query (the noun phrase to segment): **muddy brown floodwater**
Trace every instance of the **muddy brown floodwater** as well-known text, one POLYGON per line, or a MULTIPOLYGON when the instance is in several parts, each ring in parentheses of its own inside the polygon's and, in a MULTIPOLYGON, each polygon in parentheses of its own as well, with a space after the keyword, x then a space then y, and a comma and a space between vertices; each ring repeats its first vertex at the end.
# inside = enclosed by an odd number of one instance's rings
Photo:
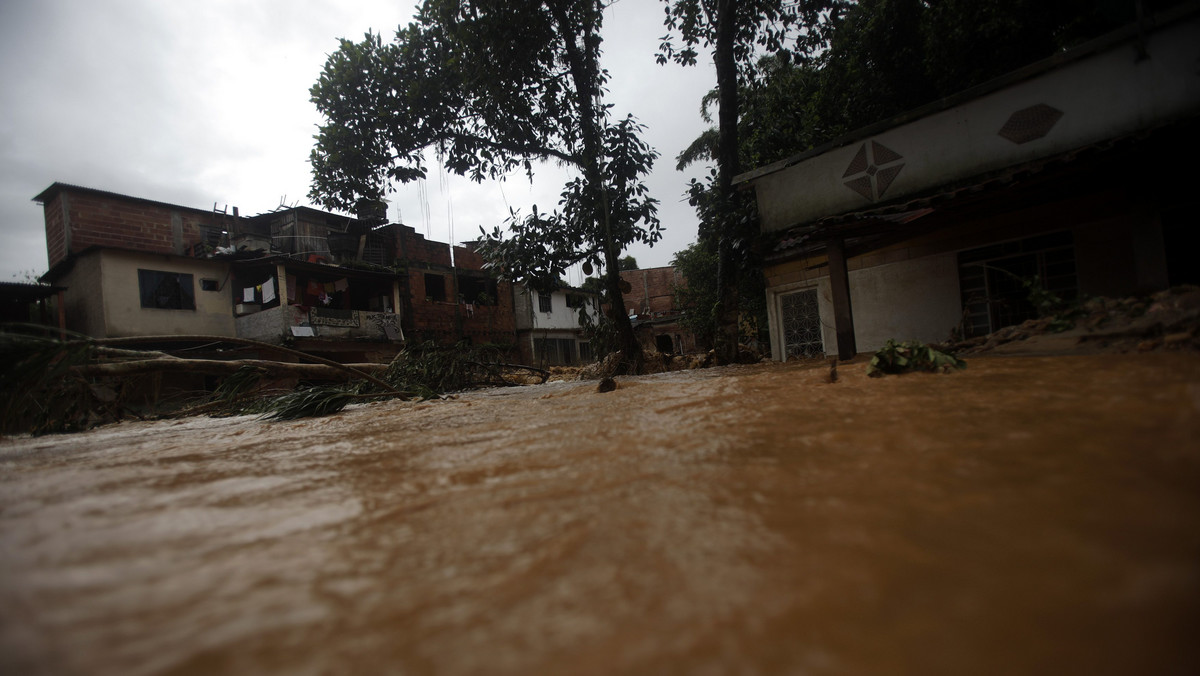
POLYGON ((828 385, 826 366, 758 365, 619 379, 617 391, 601 394, 587 381, 475 392, 448 401, 368 405, 323 419, 269 424, 250 417, 119 424, 82 434, 0 441, 0 671, 25 674, 288 673, 1085 674, 1198 673, 1200 655, 1200 354, 975 358, 964 373, 868 379, 863 361, 840 367, 841 382, 828 385))

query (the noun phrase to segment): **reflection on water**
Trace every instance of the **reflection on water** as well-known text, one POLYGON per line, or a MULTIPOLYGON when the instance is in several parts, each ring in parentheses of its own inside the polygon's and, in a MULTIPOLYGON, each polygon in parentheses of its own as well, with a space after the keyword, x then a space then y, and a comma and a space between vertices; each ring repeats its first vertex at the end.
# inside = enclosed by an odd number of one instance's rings
POLYGON ((727 368, 622 380, 616 393, 596 394, 593 382, 474 392, 446 402, 371 404, 325 419, 269 424, 250 418, 204 419, 112 426, 80 435, 4 441, 0 452, 0 672, 117 674, 242 672, 647 673, 1167 673, 1200 667, 1192 633, 1200 617, 1200 356, 1158 355, 975 359, 963 373, 867 379, 863 363, 840 366, 841 383, 826 384, 826 369, 793 364, 727 368))

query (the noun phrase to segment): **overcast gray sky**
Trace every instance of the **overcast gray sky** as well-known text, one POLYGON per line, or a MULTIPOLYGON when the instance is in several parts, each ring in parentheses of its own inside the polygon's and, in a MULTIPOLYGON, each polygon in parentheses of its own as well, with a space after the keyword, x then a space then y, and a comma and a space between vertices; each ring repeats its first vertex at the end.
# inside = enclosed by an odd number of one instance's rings
MULTIPOLYGON (((309 155, 319 118, 307 94, 338 38, 359 39, 370 28, 390 39, 397 25, 410 21, 415 2, 327 0, 0 0, 0 232, 0 280, 9 281, 27 271, 43 273, 47 266, 42 209, 30 199, 55 180, 203 209, 237 205, 245 215, 271 210, 283 201, 306 205, 310 179, 309 155)), ((662 155, 649 181, 665 227, 665 239, 653 248, 630 248, 642 267, 667 265, 673 254, 695 240, 697 220, 682 196, 688 177, 705 171, 695 166, 686 174, 674 171, 674 156, 703 130, 698 101, 715 80, 710 67, 658 66, 653 59, 663 30, 659 0, 621 0, 607 11, 605 30, 605 65, 611 73, 609 100, 619 117, 631 112, 647 126, 646 138, 662 155)), ((505 220, 509 206, 526 211, 534 202, 544 209, 556 205, 564 174, 547 166, 532 186, 521 174, 502 184, 478 184, 434 171, 424 185, 411 184, 395 195, 389 215, 440 241, 467 239, 505 220)))

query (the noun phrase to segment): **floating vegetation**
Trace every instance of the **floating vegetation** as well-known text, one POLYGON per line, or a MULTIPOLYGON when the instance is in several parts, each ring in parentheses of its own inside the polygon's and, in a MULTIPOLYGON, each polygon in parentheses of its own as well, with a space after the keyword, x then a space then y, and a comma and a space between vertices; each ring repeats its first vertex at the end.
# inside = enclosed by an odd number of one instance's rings
POLYGON ((867 367, 867 375, 872 377, 916 371, 947 373, 952 370, 966 368, 966 362, 952 355, 945 353, 918 341, 907 341, 898 343, 894 340, 888 340, 884 347, 877 351, 867 367))

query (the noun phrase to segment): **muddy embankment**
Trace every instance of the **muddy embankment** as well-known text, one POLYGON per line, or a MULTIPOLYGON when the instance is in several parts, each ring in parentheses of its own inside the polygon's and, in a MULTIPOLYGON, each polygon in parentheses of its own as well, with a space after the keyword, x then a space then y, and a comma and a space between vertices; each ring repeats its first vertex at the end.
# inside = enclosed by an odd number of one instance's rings
POLYGON ((81 434, 0 441, 0 672, 33 674, 260 673, 995 673, 1197 673, 1200 659, 1200 355, 1189 352, 1055 357, 977 357, 963 372, 866 378, 864 358, 839 367, 840 383, 828 384, 828 365, 764 364, 619 379, 617 391, 597 394, 594 383, 567 382, 466 394, 447 401, 361 405, 332 417, 285 423, 205 418, 113 425, 81 434))

